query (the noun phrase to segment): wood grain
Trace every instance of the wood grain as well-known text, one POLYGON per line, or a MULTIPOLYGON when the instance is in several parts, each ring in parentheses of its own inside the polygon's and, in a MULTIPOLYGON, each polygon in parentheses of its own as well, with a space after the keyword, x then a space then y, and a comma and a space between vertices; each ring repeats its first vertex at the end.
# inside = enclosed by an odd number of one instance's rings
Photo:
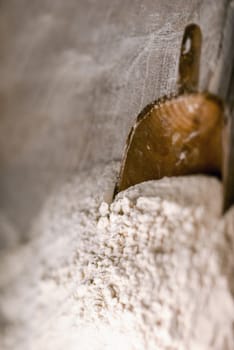
POLYGON ((21 236, 27 238, 30 227, 51 192, 69 177, 100 162, 106 163, 121 158, 126 138, 134 120, 143 107, 163 95, 176 92, 177 88, 178 54, 185 25, 191 22, 197 23, 202 27, 203 39, 200 88, 207 88, 219 55, 228 0, 178 0, 174 1, 136 0, 100 0, 95 2, 83 0, 56 1, 42 0, 33 1, 29 0, 9 0, 1 3, 0 20, 1 53, 0 58, 0 151, 0 208, 2 213, 21 236))

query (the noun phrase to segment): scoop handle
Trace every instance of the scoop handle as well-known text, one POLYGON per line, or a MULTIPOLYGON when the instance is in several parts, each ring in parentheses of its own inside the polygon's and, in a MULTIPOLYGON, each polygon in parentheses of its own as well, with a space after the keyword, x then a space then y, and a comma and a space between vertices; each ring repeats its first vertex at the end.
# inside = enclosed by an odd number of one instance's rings
POLYGON ((201 50, 202 36, 200 28, 197 24, 190 24, 185 28, 182 42, 180 55, 179 68, 179 74, 178 79, 179 93, 194 92, 198 90, 199 76, 200 60, 201 50))

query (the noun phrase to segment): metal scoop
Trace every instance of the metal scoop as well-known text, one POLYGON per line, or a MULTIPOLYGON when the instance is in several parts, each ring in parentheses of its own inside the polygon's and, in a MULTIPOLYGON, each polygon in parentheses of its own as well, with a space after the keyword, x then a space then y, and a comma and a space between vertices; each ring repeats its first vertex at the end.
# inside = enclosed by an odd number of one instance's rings
POLYGON ((232 67, 232 72, 228 91, 226 99, 227 106, 226 109, 226 114, 227 118, 226 121, 226 125, 224 129, 224 140, 223 144, 224 148, 223 177, 223 182, 224 186, 223 191, 224 195, 223 210, 224 212, 230 208, 234 203, 234 61, 232 67))
POLYGON ((147 180, 159 179, 165 176, 175 176, 202 173, 221 176, 222 162, 222 129, 224 117, 224 109, 222 101, 214 95, 207 92, 197 92, 198 86, 201 45, 201 30, 196 24, 190 24, 185 29, 181 49, 179 67, 179 95, 172 97, 166 97, 158 100, 147 106, 139 115, 128 137, 118 179, 116 185, 114 195, 131 186, 147 180))

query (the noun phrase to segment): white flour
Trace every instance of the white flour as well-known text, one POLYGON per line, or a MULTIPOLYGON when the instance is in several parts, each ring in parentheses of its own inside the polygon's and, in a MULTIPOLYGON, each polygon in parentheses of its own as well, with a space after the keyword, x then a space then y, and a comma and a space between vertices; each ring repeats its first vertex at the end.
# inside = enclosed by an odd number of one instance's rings
POLYGON ((61 190, 53 195, 44 208, 34 230, 34 235, 29 243, 2 256, 0 264, 0 286, 2 295, 0 300, 1 322, 0 349, 5 350, 9 349, 30 350, 102 350, 106 349, 137 350, 232 350, 234 346, 234 336, 232 326, 234 319, 233 287, 232 283, 234 242, 234 211, 229 211, 224 220, 220 218, 221 196, 221 187, 218 180, 201 176, 173 178, 143 183, 120 194, 110 206, 102 200, 110 197, 116 166, 98 167, 89 174, 84 174, 71 181, 61 190))

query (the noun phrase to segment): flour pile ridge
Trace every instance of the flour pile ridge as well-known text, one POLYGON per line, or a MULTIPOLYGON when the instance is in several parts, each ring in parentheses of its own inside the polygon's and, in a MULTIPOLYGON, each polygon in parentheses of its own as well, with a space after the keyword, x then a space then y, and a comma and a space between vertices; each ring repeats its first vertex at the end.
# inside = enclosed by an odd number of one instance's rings
POLYGON ((222 195, 220 182, 213 178, 198 176, 170 178, 142 183, 119 194, 111 204, 109 200, 117 168, 116 164, 103 168, 99 167, 89 173, 72 180, 50 198, 33 230, 31 241, 19 250, 9 252, 2 258, 0 285, 3 291, 0 303, 3 318, 7 324, 0 337, 0 349, 32 349, 36 350, 69 349, 93 350, 106 349, 139 350, 232 350, 234 346, 234 336, 232 326, 234 319, 233 286, 232 282, 234 241, 234 213, 232 209, 223 219, 220 213, 222 195))

